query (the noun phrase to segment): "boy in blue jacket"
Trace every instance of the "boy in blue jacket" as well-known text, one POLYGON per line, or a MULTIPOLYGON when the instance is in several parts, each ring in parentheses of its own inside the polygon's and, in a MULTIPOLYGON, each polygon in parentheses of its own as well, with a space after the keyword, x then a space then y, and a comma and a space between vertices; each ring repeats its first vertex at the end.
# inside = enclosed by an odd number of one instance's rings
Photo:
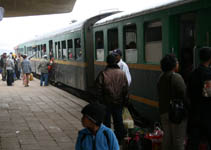
POLYGON ((81 112, 83 115, 82 120, 82 124, 85 128, 79 131, 79 132, 75 148, 75 150, 119 150, 119 147, 117 139, 115 135, 111 129, 109 128, 108 128, 102 124, 104 117, 105 113, 105 109, 103 105, 96 103, 92 103, 94 104, 89 104, 84 107, 81 112))

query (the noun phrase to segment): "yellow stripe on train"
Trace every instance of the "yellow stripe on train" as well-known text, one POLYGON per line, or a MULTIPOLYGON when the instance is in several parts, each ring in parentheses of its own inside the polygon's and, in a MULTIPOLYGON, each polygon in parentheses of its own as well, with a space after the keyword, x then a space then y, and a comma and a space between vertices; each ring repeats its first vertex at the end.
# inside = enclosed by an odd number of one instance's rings
POLYGON ((131 99, 135 101, 137 101, 143 103, 152 107, 154 107, 158 108, 159 104, 157 101, 152 100, 145 98, 137 96, 131 94, 129 97, 131 99))

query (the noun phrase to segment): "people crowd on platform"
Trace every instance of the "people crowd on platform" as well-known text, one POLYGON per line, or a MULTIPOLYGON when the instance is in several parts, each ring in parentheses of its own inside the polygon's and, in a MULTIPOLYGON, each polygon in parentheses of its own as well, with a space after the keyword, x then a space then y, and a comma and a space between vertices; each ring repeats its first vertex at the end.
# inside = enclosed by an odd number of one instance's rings
MULTIPOLYGON (((158 80, 157 86, 157 90, 159 101, 159 108, 161 124, 164 134, 161 146, 161 150, 208 150, 211 146, 211 119, 209 115, 211 114, 211 67, 210 69, 211 61, 211 48, 207 47, 204 47, 199 50, 199 55, 200 65, 191 72, 187 84, 179 73, 179 62, 174 54, 166 54, 161 60, 160 64, 162 72, 158 80), (170 110, 171 100, 182 101, 182 113, 180 113, 180 117, 176 116, 176 120, 172 118, 172 112, 177 110, 170 110)), ((105 115, 104 119, 98 127, 99 131, 101 126, 111 127, 111 115, 113 118, 114 132, 120 146, 122 145, 122 141, 125 134, 125 130, 122 121, 122 110, 123 106, 127 106, 128 100, 128 89, 131 84, 131 76, 127 64, 122 61, 121 57, 122 55, 121 50, 117 49, 107 56, 107 65, 105 69, 99 73, 96 79, 96 83, 97 103, 104 105, 105 109, 104 110, 105 115)), ((96 120, 91 117, 82 111, 83 116, 82 119, 82 123, 85 129, 79 132, 78 138, 76 146, 76 150, 82 150, 84 146, 90 147, 87 149, 93 149, 93 142, 89 141, 87 144, 88 139, 94 139, 96 143, 99 139, 95 129, 95 132, 90 128, 84 124, 84 120, 88 120, 88 122, 95 123, 96 120), (83 134, 82 131, 90 132, 89 137, 85 138, 84 143, 81 143, 81 139, 83 134)), ((96 144, 94 149, 105 149, 101 143, 106 141, 106 137, 102 139, 105 141, 100 141, 96 144)), ((96 109, 92 108, 89 113, 90 113, 96 109)), ((110 149, 114 150, 119 149, 116 147, 110 149)), ((111 140, 115 141, 113 137, 111 140)))
POLYGON ((162 127, 164 131, 164 135, 162 143, 162 150, 171 150, 169 149, 178 150, 208 150, 211 146, 211 119, 209 115, 211 114, 211 67, 210 69, 211 61, 211 47, 204 47, 199 49, 199 58, 200 64, 190 74, 190 75, 186 85, 183 78, 178 72, 179 68, 179 62, 174 54, 169 54, 163 57, 161 64, 162 74, 161 74, 157 85, 159 101, 159 108, 162 127), (176 121, 171 119, 172 115, 170 106, 173 98, 181 101, 184 105, 183 109, 185 110, 181 114, 179 122, 173 122, 176 121))
MULTIPOLYGON (((5 53, 2 54, 0 60, 0 72, 2 77, 2 81, 6 81, 8 86, 10 86, 14 85, 15 80, 23 80, 23 83, 24 87, 29 87, 29 81, 33 79, 32 69, 31 66, 30 59, 36 55, 36 51, 33 55, 29 56, 26 55, 28 54, 22 54, 18 53, 17 55, 11 52, 9 54, 5 53)), ((48 61, 46 55, 44 55, 43 58, 47 61, 46 66, 47 72, 45 72, 45 75, 41 74, 41 81, 45 80, 45 87, 46 85, 47 87, 49 78, 48 77, 49 71, 51 75, 52 74, 51 72, 54 61, 53 57, 52 59, 48 61)), ((43 68, 44 66, 41 67, 37 69, 40 69, 43 74, 43 68)))
MULTIPOLYGON (((157 83, 157 89, 159 104, 160 119, 162 128, 164 132, 162 144, 162 150, 199 150, 202 141, 206 142, 207 147, 211 148, 211 117, 210 119, 211 110, 211 48, 207 47, 204 47, 199 50, 199 55, 200 65, 191 72, 189 78, 185 83, 183 78, 179 73, 179 62, 174 54, 168 54, 163 57, 160 62, 161 69, 161 73, 157 83), (175 121, 172 120, 172 109, 170 106, 177 100, 182 101, 184 112, 182 119, 175 121)), ((75 149, 77 150, 90 149, 101 150, 106 149, 115 150, 119 150, 119 145, 122 145, 124 136, 127 134, 123 122, 122 113, 123 107, 128 105, 129 101, 129 89, 132 80, 129 69, 126 63, 121 59, 122 53, 120 49, 113 50, 108 56, 106 60, 107 64, 104 70, 99 73, 95 81, 96 94, 97 100, 93 103, 89 104, 82 109, 82 125, 85 127, 79 132, 75 149), (114 132, 111 129, 111 117, 113 118, 114 132)), ((8 87, 9 86, 13 85, 14 81, 22 79, 25 87, 29 87, 29 77, 32 72, 30 61, 31 56, 27 57, 27 54, 19 55, 2 53, 0 63, 2 80, 7 82, 8 87)), ((49 78, 54 72, 53 68, 54 58, 49 61, 47 55, 44 55, 42 60, 38 66, 41 73, 40 85, 48 86, 49 78)))

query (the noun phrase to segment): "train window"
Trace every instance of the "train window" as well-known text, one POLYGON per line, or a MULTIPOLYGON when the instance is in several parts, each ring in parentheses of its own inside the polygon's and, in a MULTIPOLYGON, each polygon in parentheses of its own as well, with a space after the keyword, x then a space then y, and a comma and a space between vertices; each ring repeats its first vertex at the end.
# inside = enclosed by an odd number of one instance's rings
POLYGON ((82 51, 81 46, 81 42, 80 38, 78 38, 74 40, 75 47, 76 55, 76 59, 81 59, 82 57, 82 51))
POLYGON ((96 60, 99 61, 104 61, 104 44, 103 31, 99 31, 95 33, 95 40, 96 54, 96 60))
POLYGON ((75 48, 81 48, 81 43, 80 38, 76 39, 75 40, 75 48))
POLYGON ((73 43, 72 39, 71 39, 67 41, 68 45, 67 43, 68 47, 67 48, 68 50, 68 59, 74 59, 74 54, 73 47, 73 43))
POLYGON ((38 58, 38 46, 36 44, 34 47, 35 57, 38 58))
POLYGON ((51 39, 49 42, 49 54, 50 60, 52 58, 54 53, 53 52, 53 41, 51 39))
POLYGON ((155 22, 151 22, 146 24, 145 27, 145 60, 148 64, 149 63, 159 64, 160 60, 162 57, 162 23, 159 21, 155 22))
POLYGON ((58 59, 62 59, 62 52, 60 42, 58 42, 58 59))
POLYGON ((27 55, 30 56, 31 54, 31 47, 27 47, 27 55))
POLYGON ((118 29, 116 28, 114 29, 112 29, 108 30, 108 50, 110 54, 110 51, 114 50, 118 48, 118 29))
POLYGON ((42 56, 45 55, 46 55, 46 44, 43 44, 42 47, 42 56))
POLYGON ((55 57, 54 55, 55 59, 58 59, 58 42, 55 42, 55 57))
POLYGON ((41 47, 40 52, 40 56, 42 59, 43 53, 43 45, 40 45, 40 49, 41 47))
POLYGON ((31 56, 33 52, 32 50, 34 49, 30 46, 28 50, 28 55, 31 56))
POLYGON ((125 54, 125 58, 127 63, 137 63, 137 40, 136 42, 137 36, 137 29, 135 24, 131 24, 133 25, 128 25, 124 27, 123 32, 124 30, 124 42, 125 54))
POLYGON ((66 41, 62 41, 62 59, 67 59, 67 50, 66 41))
POLYGON ((41 46, 39 44, 38 46, 38 58, 41 58, 41 52, 40 49, 41 51, 41 46))
POLYGON ((41 59, 44 54, 45 56, 44 52, 44 48, 42 44, 41 47, 41 51, 40 49, 41 55, 41 59))

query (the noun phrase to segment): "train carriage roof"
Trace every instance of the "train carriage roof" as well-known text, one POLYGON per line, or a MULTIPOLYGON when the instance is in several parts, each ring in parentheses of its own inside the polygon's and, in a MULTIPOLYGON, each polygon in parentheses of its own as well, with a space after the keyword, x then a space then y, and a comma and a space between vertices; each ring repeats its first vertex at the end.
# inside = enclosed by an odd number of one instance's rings
POLYGON ((81 30, 81 29, 83 25, 86 20, 84 20, 82 21, 73 23, 73 24, 68 25, 65 27, 61 29, 48 33, 45 34, 36 39, 37 40, 45 39, 46 38, 53 37, 57 35, 63 34, 71 32, 75 32, 76 31, 81 30))
POLYGON ((74 24, 69 24, 60 29, 57 30, 52 32, 46 33, 35 38, 32 38, 32 39, 22 43, 20 45, 31 42, 34 42, 46 39, 55 37, 55 36, 71 32, 74 32, 81 29, 85 21, 84 19, 83 21, 72 23, 74 24))
POLYGON ((187 3, 189 3, 195 1, 199 1, 197 0, 169 0, 168 2, 164 2, 157 5, 153 5, 146 7, 142 9, 130 11, 118 13, 107 17, 102 19, 97 22, 96 22, 94 26, 97 26, 105 24, 116 21, 123 19, 124 19, 137 16, 146 14, 169 8, 181 5, 187 3))
POLYGON ((68 33, 78 31, 82 29, 85 23, 93 18, 111 14, 118 13, 121 11, 113 11, 111 12, 107 12, 100 14, 97 15, 86 19, 81 21, 75 22, 71 24, 69 24, 60 29, 57 30, 52 32, 46 33, 40 36, 30 40, 23 43, 21 44, 24 44, 30 42, 34 42, 46 39, 55 37, 55 36, 68 33))

